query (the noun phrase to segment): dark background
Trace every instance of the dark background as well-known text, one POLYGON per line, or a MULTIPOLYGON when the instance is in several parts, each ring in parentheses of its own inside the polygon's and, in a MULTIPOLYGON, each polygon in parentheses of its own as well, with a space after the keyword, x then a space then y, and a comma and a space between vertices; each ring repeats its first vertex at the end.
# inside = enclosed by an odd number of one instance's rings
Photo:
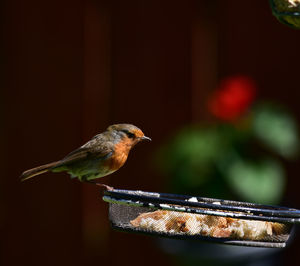
MULTIPOLYGON (((29 1, 1 0, 1 19, 2 28, 1 55, 1 96, 0 100, 1 116, 1 170, 0 189, 1 265, 151 265, 161 263, 174 266, 174 260, 159 249, 152 238, 111 231, 107 216, 107 205, 103 202, 98 188, 72 180, 65 174, 48 174, 21 184, 18 178, 23 170, 61 158, 113 123, 126 122, 135 124, 154 140, 150 143, 140 145, 131 153, 125 167, 103 181, 118 188, 166 191, 164 178, 153 165, 153 158, 158 147, 178 128, 192 122, 199 122, 206 116, 204 105, 207 96, 221 78, 236 74, 247 74, 254 78, 259 86, 259 98, 275 100, 287 106, 300 119, 299 90, 300 32, 282 25, 273 17, 267 0, 253 0, 249 1, 231 0, 164 1, 152 0, 107 1, 99 0, 29 1)), ((300 208, 298 168, 297 162, 286 164, 289 176, 284 205, 300 208)), ((298 256, 299 236, 293 243, 280 254, 281 265, 290 265, 298 256)))

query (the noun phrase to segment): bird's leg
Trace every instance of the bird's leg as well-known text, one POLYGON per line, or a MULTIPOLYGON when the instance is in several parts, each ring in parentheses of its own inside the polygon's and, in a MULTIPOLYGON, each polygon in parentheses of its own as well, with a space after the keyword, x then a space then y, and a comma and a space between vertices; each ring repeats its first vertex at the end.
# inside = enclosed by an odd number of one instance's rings
POLYGON ((93 183, 97 185, 97 186, 104 187, 107 191, 111 191, 115 189, 114 188, 104 184, 95 182, 93 183))
POLYGON ((97 185, 98 186, 102 187, 107 190, 110 191, 112 191, 114 188, 104 184, 96 182, 95 180, 88 180, 87 175, 85 175, 81 177, 81 181, 97 185))
POLYGON ((96 182, 97 181, 91 180, 89 180, 86 182, 97 185, 98 186, 102 187, 108 191, 112 191, 114 188, 104 184, 96 182))

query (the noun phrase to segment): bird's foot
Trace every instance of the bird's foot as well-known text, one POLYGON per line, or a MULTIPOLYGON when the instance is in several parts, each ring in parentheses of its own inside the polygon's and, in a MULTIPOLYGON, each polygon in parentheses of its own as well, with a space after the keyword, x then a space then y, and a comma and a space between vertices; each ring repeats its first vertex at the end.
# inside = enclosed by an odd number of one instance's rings
POLYGON ((95 183, 96 185, 102 187, 108 191, 110 191, 114 190, 114 188, 104 184, 100 183, 95 183))

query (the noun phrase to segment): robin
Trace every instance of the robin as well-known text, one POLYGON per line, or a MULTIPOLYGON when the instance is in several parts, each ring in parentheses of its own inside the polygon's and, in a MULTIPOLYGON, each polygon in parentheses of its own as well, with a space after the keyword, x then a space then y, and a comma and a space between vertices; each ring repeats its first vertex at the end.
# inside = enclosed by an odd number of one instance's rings
POLYGON ((66 172, 70 174, 72 178, 76 177, 83 182, 91 182, 104 187, 109 188, 108 186, 95 182, 95 179, 106 176, 114 172, 124 165, 127 159, 130 150, 139 142, 143 140, 151 140, 150 138, 145 136, 143 132, 136 126, 129 124, 116 124, 108 127, 106 131, 95 136, 84 145, 70 153, 64 158, 62 160, 43 165, 26 171, 21 176, 21 180, 23 181, 46 172, 66 172))

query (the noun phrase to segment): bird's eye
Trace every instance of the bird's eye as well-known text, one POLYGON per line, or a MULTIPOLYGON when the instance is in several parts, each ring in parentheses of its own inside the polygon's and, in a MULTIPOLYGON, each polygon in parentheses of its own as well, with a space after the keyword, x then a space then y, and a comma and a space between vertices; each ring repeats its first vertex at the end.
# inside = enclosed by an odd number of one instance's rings
POLYGON ((122 130, 127 136, 129 138, 135 138, 135 134, 132 133, 127 130, 122 130))
POLYGON ((127 136, 130 138, 134 138, 135 136, 135 134, 128 132, 127 131, 127 136))

